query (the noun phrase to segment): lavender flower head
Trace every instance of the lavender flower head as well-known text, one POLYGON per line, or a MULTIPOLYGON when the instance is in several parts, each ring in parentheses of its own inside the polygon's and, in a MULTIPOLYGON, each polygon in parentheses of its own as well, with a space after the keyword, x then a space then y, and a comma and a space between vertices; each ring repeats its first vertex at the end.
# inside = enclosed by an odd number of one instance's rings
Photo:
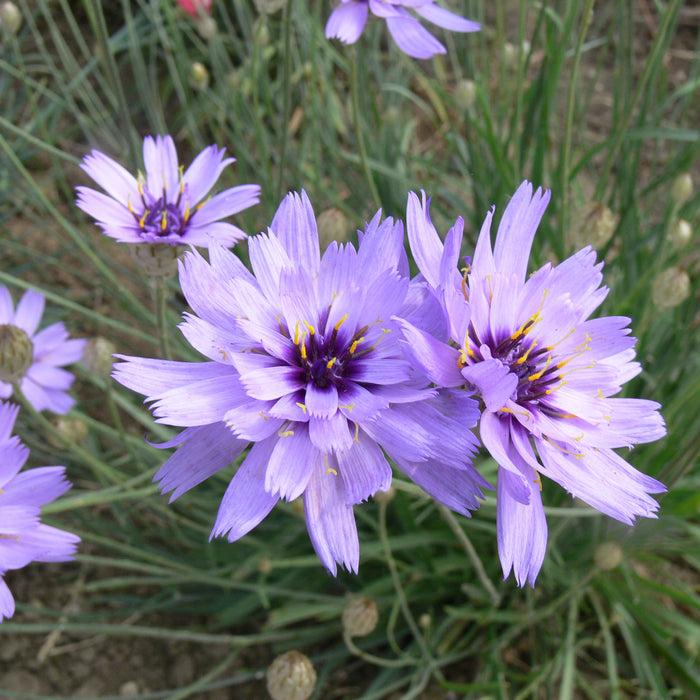
POLYGON ((15 607, 13 596, 3 578, 6 571, 22 568, 33 561, 56 562, 71 559, 80 540, 74 534, 40 523, 41 506, 57 498, 70 488, 70 483, 64 477, 64 467, 55 466, 30 469, 19 473, 30 452, 15 436, 11 436, 18 410, 17 406, 0 402, 0 621, 13 615, 15 607))
POLYGON ((332 13, 326 26, 326 38, 335 37, 348 44, 353 44, 358 40, 365 26, 369 10, 375 16, 385 19, 389 30, 394 40, 401 50, 412 57, 424 59, 439 53, 445 54, 447 49, 408 12, 409 8, 432 23, 452 31, 463 32, 479 31, 480 24, 460 17, 438 6, 431 0, 342 0, 332 13))
POLYGON ((429 202, 410 193, 407 212, 408 238, 419 268, 439 298, 449 320, 452 344, 446 344, 405 322, 403 331, 416 360, 438 386, 475 388, 484 405, 480 426, 481 440, 499 465, 497 491, 497 526, 499 553, 505 577, 513 569, 518 585, 534 584, 543 561, 547 540, 547 526, 541 499, 541 475, 547 476, 600 511, 630 525, 637 516, 654 517, 659 505, 649 494, 666 491, 662 483, 637 471, 613 450, 659 439, 666 433, 657 402, 639 399, 611 398, 620 392, 622 385, 642 370, 635 358, 628 317, 588 318, 606 297, 608 289, 601 286, 603 265, 588 246, 555 267, 548 263, 526 279, 527 264, 532 241, 551 194, 524 182, 505 209, 492 250, 490 232, 493 209, 488 213, 479 236, 472 265, 457 271, 463 224, 460 218, 443 245, 429 218, 429 202))
POLYGON ((171 362, 128 356, 114 367, 114 379, 147 397, 159 422, 187 428, 166 446, 181 445, 156 476, 163 491, 173 491, 173 499, 229 464, 249 443, 254 444, 226 490, 212 534, 237 540, 262 521, 280 498, 290 501, 303 496, 307 525, 314 548, 326 568, 335 576, 338 563, 356 573, 359 563, 359 544, 352 506, 389 487, 393 476, 383 449, 407 475, 439 501, 464 514, 477 506, 481 486, 489 486, 470 465, 476 442, 471 430, 478 417, 476 402, 460 391, 430 389, 428 380, 408 363, 394 316, 399 315, 437 334, 441 314, 425 285, 410 283, 401 223, 376 215, 367 226, 358 248, 331 243, 321 259, 315 217, 306 194, 286 196, 267 233, 248 239, 252 275, 233 254, 218 246, 210 247, 210 264, 193 250, 180 263, 180 284, 192 311, 180 326, 188 341, 211 361, 200 363, 171 362))
POLYGON ((139 171, 137 179, 117 162, 95 149, 85 157, 80 167, 108 194, 83 186, 78 187, 77 205, 95 219, 105 234, 119 241, 134 244, 140 243, 205 246, 212 240, 228 247, 246 235, 239 227, 219 221, 259 202, 260 187, 256 185, 244 185, 230 188, 209 198, 205 198, 227 165, 234 162, 235 158, 224 158, 225 149, 220 149, 215 145, 205 148, 185 171, 179 164, 174 142, 170 136, 147 136, 144 140, 143 152, 145 175, 139 171))
POLYGON ((2 286, 0 290, 0 398, 7 399, 13 394, 13 384, 19 384, 21 391, 34 408, 39 411, 47 409, 59 414, 67 414, 76 401, 67 394, 74 380, 73 375, 61 367, 81 360, 85 339, 70 339, 62 321, 37 331, 44 310, 45 300, 43 295, 33 290, 26 291, 15 310, 11 296, 6 287, 2 286))

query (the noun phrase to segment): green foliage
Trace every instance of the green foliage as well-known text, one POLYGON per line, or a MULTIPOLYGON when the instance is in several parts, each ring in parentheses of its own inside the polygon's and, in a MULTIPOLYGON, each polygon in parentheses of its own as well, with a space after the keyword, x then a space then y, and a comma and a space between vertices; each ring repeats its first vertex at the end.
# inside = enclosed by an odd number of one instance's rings
MULTIPOLYGON (((606 204, 619 219, 603 251, 610 294, 603 313, 632 316, 644 373, 628 386, 629 394, 662 402, 669 436, 630 455, 635 467, 666 482, 659 519, 627 528, 575 502, 556 485, 543 484, 550 534, 547 557, 535 590, 521 590, 502 576, 496 550, 495 499, 491 495, 471 520, 448 515, 408 483, 397 478, 395 500, 356 507, 362 554, 360 574, 329 578, 313 552, 297 505, 282 504, 240 543, 207 540, 233 465, 169 505, 150 481, 167 454, 148 444, 172 438, 173 430, 156 424, 138 398, 87 367, 77 367, 75 418, 86 424, 88 439, 67 438, 49 420, 21 413, 17 431, 32 450, 31 464, 65 464, 75 488, 45 509, 49 522, 80 534, 85 544, 74 566, 60 569, 68 587, 78 586, 82 604, 77 612, 42 609, 19 596, 16 618, 0 625, 0 634, 48 634, 165 639, 224 646, 231 654, 188 686, 138 697, 192 698, 209 689, 251 683, 275 653, 299 647, 312 657, 320 676, 314 697, 420 698, 428 686, 467 698, 637 698, 700 697, 700 556, 700 414, 697 293, 673 308, 659 309, 650 294, 657 274, 673 264, 697 279, 700 248, 697 235, 683 248, 667 238, 680 217, 698 229, 700 47, 683 18, 682 0, 652 3, 594 2, 464 2, 461 14, 483 22, 478 35, 441 34, 449 53, 428 62, 409 59, 387 40, 386 27, 372 21, 355 48, 324 39, 327 4, 296 2, 276 14, 259 15, 253 3, 236 0, 215 2, 216 35, 201 37, 196 22, 168 1, 18 0, 24 23, 15 37, 4 37, 0 61, 0 281, 17 295, 28 287, 46 294, 48 320, 63 319, 77 337, 107 336, 121 353, 160 356, 153 291, 120 246, 105 237, 74 205, 74 186, 88 182, 76 165, 91 147, 112 155, 136 172, 144 134, 171 133, 185 162, 211 142, 225 147, 238 161, 223 173, 221 187, 252 181, 263 186, 263 202, 235 219, 249 233, 265 229, 285 191, 305 187, 317 212, 338 206, 359 229, 380 202, 387 214, 402 217, 409 188, 434 195, 433 214, 441 233, 461 214, 472 245, 488 207, 497 204, 497 217, 523 177, 553 189, 552 200, 534 245, 534 264, 572 253, 571 221, 581 204, 606 204), (339 616, 349 593, 372 596, 380 608, 380 625, 352 652, 343 642, 339 616), (674 204, 670 194, 675 177, 689 170, 697 183, 689 201, 674 204), (595 555, 606 542, 618 545, 621 563, 607 570, 595 555), (231 665, 246 648, 258 650, 253 669, 232 673, 231 665), (195 87, 189 78, 195 60, 207 67, 209 86, 195 87), (459 85, 472 80, 473 101, 460 100, 459 85), (359 91, 352 95, 351 71, 357 71, 359 91), (350 678, 348 694, 333 689, 350 678)), ((185 306, 175 280, 169 285, 164 325, 173 330, 185 306)), ((173 358, 198 359, 174 329, 169 336, 173 358)), ((495 477, 495 465, 481 456, 483 474, 495 477)))

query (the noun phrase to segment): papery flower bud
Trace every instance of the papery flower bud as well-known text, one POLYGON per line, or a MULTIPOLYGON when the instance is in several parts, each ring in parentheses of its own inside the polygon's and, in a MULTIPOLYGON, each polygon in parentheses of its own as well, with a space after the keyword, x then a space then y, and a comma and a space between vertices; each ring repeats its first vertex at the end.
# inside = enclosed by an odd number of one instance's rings
POLYGON ((377 491, 373 497, 376 502, 382 504, 387 504, 387 505, 393 501, 396 495, 396 490, 394 486, 390 486, 388 490, 384 491, 377 491))
POLYGON ((340 209, 332 207, 320 213, 318 217, 317 224, 321 249, 325 249, 334 241, 341 243, 347 241, 350 230, 348 219, 340 209))
POLYGON ((594 555, 594 562, 596 567, 600 570, 604 571, 611 570, 619 566, 623 558, 623 552, 620 546, 614 542, 606 542, 599 545, 596 549, 594 555))
POLYGON ((680 219, 671 228, 668 235, 669 239, 674 247, 678 249, 682 248, 689 243, 692 237, 692 229, 689 223, 685 219, 680 219))
POLYGON ((360 637, 368 635, 376 628, 379 616, 377 605, 372 599, 366 596, 351 598, 344 608, 342 614, 342 623, 344 631, 351 637, 360 637))
POLYGON ((690 293, 690 279, 687 273, 679 267, 672 266, 656 275, 652 285, 652 300, 658 312, 667 309, 677 306, 687 299, 690 293))
POLYGON ((418 619, 418 623, 419 627, 425 631, 429 629, 432 624, 432 619, 431 615, 427 613, 422 613, 418 619))
POLYGON ((299 651, 290 651, 276 658, 267 670, 267 689, 273 700, 306 700, 311 696, 317 679, 317 675, 310 659, 299 651))
POLYGON ((613 213, 610 208, 599 202, 589 202, 578 208, 573 214, 570 233, 571 243, 574 249, 579 249, 585 246, 589 245, 598 250, 607 244, 614 232, 619 221, 619 216, 613 213))
POLYGON ((73 444, 84 445, 88 438, 89 431, 87 425, 83 419, 75 417, 59 417, 53 421, 54 426, 59 434, 64 438, 65 442, 56 436, 49 433, 48 438, 48 442, 54 447, 61 449, 66 448, 66 442, 73 444))
POLYGON ((477 98, 477 90, 475 82, 471 80, 464 79, 457 84, 454 95, 457 106, 463 111, 471 111, 475 106, 477 98))
POLYGON ((671 194, 673 200, 676 205, 680 206, 689 201, 693 194, 693 182, 690 173, 685 172, 677 176, 672 185, 671 194))
POLYGON ((34 351, 33 344, 27 333, 23 329, 11 324, 1 324, 0 329, 0 381, 11 383, 19 381, 26 373, 32 363, 34 351))
POLYGON ((111 341, 101 336, 97 336, 88 340, 83 351, 83 363, 89 371, 104 379, 108 378, 111 372, 114 360, 113 355, 117 350, 115 344, 111 341))
POLYGON ((129 250, 133 259, 137 262, 150 279, 157 280, 171 279, 177 272, 177 262, 179 254, 183 249, 183 246, 176 246, 144 243, 128 244, 129 250))
POLYGON ((207 68, 200 62, 196 61, 191 64, 188 79, 189 77, 189 82, 192 87, 198 90, 205 90, 209 85, 210 78, 207 68))
POLYGON ((196 28, 199 35, 205 40, 209 40, 218 34, 218 26, 216 20, 210 16, 204 16, 197 21, 196 28))
POLYGON ((3 31, 9 35, 16 35, 22 23, 22 16, 20 11, 14 3, 9 1, 7 2, 3 2, 0 6, 0 25, 3 31))

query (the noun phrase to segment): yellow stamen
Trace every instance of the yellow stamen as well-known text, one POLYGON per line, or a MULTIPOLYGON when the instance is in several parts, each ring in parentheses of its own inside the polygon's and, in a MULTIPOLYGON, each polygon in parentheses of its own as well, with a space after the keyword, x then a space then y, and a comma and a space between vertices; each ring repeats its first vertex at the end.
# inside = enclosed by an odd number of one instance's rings
POLYGON ((332 359, 327 362, 327 369, 331 369, 338 358, 334 357, 332 359))
POLYGON ((341 318, 335 325, 333 330, 338 331, 340 327, 347 319, 348 318, 348 314, 346 314, 341 317, 341 318))
POLYGON ((359 435, 359 424, 357 423, 355 423, 356 428, 355 432, 354 441, 355 441, 359 444, 360 444, 359 435))
POLYGON ((355 403, 351 403, 353 404, 345 405, 339 405, 338 407, 341 409, 345 409, 349 411, 350 412, 352 412, 352 410, 355 405, 355 403))
POLYGON ((307 410, 307 408, 304 403, 296 402, 296 405, 300 407, 305 415, 307 410))
POLYGON ((167 228, 167 213, 163 210, 161 217, 161 231, 165 231, 167 228))
POLYGON ((349 354, 354 354, 356 350, 359 343, 365 340, 364 336, 363 336, 354 341, 349 350, 349 354))
POLYGON ((541 478, 539 472, 536 472, 536 478, 534 479, 534 483, 537 483, 539 486, 540 493, 542 490, 542 483, 541 478))
POLYGON ((283 432, 278 432, 278 435, 281 437, 286 437, 294 435, 294 431, 292 430, 288 430, 283 432))
POLYGON ((269 423, 269 417, 265 414, 263 412, 259 412, 259 415, 264 418, 264 420, 268 421, 269 423))
POLYGON ((535 381, 541 378, 548 368, 551 362, 552 357, 549 355, 546 360, 545 364, 541 370, 527 377, 528 381, 535 381))
POLYGON ((315 333, 315 331, 314 327, 304 320, 302 321, 304 324, 309 330, 311 338, 315 333))
POLYGON ((150 213, 148 209, 146 209, 143 214, 141 218, 139 220, 139 226, 144 229, 145 224, 145 220, 150 213))
POLYGON ((528 349, 525 353, 525 354, 518 358, 518 359, 515 364, 522 364, 527 361, 528 356, 535 347, 538 341, 534 340, 528 349))

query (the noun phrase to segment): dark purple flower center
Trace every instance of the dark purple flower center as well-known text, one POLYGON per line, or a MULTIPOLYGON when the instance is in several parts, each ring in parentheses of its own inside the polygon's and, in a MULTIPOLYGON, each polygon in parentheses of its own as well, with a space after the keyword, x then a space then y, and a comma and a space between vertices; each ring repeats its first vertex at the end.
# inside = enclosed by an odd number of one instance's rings
POLYGON ((169 203, 162 198, 160 198, 151 209, 146 209, 139 222, 143 232, 152 234, 160 237, 167 236, 171 234, 184 235, 188 222, 184 217, 178 206, 173 203, 169 203))
POLYGON ((311 326, 305 323, 306 329, 302 331, 298 326, 295 332, 294 342, 298 349, 300 366, 305 370, 306 380, 319 388, 324 388, 332 384, 337 384, 347 374, 350 363, 355 358, 365 355, 373 350, 376 345, 365 348, 360 346, 365 339, 364 335, 368 330, 370 326, 365 326, 356 331, 347 345, 339 347, 337 341, 338 331, 346 317, 344 317, 333 329, 328 337, 324 337, 311 326))

